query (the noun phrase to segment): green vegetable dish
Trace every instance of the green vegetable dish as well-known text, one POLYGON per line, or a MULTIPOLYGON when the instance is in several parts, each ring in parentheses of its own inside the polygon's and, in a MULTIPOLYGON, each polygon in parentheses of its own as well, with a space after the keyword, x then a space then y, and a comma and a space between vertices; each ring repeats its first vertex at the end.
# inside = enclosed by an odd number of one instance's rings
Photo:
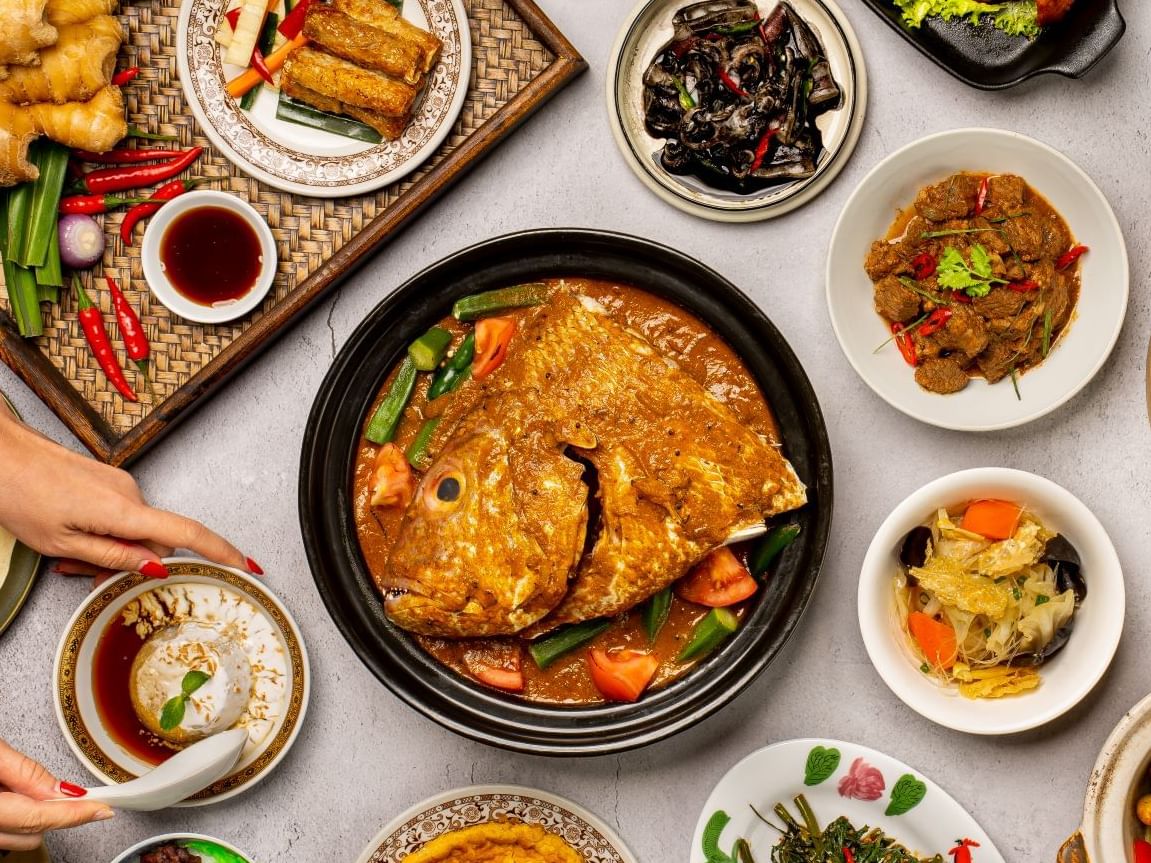
POLYGON ((919 28, 927 18, 939 18, 945 21, 964 20, 975 26, 995 28, 1010 36, 1030 38, 1036 38, 1045 26, 1055 23, 1064 17, 1072 4, 1072 0, 1008 0, 996 3, 980 2, 976 0, 893 0, 895 6, 901 10, 903 23, 912 28, 919 28))

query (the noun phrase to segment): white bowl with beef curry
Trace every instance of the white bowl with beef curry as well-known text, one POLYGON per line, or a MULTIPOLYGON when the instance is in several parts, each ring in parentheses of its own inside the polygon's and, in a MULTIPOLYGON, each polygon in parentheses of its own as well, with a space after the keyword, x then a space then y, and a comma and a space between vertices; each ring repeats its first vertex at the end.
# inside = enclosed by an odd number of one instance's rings
POLYGON ((1107 200, 1089 177, 1058 151, 1020 134, 990 129, 965 129, 929 136, 898 151, 875 167, 849 199, 834 232, 828 260, 827 295, 832 323, 847 358, 872 389, 894 407, 924 422, 957 430, 986 431, 1020 425, 1054 410, 1084 388, 1107 359, 1121 330, 1128 298, 1128 261, 1122 233, 1107 200))

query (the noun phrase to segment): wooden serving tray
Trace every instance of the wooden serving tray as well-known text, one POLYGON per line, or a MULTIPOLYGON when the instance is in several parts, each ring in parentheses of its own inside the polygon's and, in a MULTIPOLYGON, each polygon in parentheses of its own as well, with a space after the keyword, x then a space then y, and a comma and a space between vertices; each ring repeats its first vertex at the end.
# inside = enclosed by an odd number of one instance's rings
MULTIPOLYGON (((108 240, 102 270, 118 280, 141 319, 152 346, 155 397, 141 391, 139 403, 126 402, 106 380, 87 345, 77 320, 75 299, 65 291, 45 315, 45 335, 36 339, 21 339, 9 314, 6 295, 0 295, 0 358, 17 373, 100 460, 123 466, 141 455, 287 329, 554 94, 587 67, 584 59, 531 0, 465 0, 473 45, 473 64, 467 99, 449 138, 426 164, 403 181, 359 197, 324 200, 280 192, 241 173, 207 142, 187 108, 176 74, 175 37, 180 0, 140 0, 121 11, 128 33, 121 66, 140 66, 143 74, 125 90, 129 124, 178 137, 182 146, 201 145, 207 150, 191 174, 220 178, 208 187, 230 191, 248 199, 268 220, 280 250, 280 266, 271 293, 257 313, 228 325, 198 325, 174 316, 150 295, 142 274, 139 237, 125 249, 116 234, 121 215, 103 216, 108 240)), ((120 360, 128 367, 102 278, 85 284, 96 288, 120 360)))

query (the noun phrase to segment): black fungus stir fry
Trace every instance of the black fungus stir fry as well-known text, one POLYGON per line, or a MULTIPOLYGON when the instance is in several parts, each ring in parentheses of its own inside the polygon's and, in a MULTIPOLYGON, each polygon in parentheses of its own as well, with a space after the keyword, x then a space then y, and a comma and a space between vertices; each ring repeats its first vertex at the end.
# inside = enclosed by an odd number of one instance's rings
POLYGON ((708 0, 683 7, 674 17, 674 36, 643 74, 645 125, 651 135, 667 139, 661 154, 662 165, 671 173, 696 175, 711 185, 745 192, 812 176, 824 150, 816 120, 819 115, 842 106, 842 90, 831 73, 824 49, 815 33, 787 2, 780 2, 765 19, 751 0, 708 0))

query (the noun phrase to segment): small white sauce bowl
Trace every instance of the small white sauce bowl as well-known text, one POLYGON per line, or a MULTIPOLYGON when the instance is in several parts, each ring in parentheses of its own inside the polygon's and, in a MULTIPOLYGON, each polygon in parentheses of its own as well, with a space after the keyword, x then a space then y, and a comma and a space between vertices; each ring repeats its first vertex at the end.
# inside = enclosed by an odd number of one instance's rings
POLYGON ((249 203, 231 194, 213 190, 190 191, 167 203, 151 218, 143 237, 141 251, 144 276, 153 295, 172 313, 194 323, 217 324, 236 320, 258 308, 272 286, 277 269, 278 257, 275 241, 269 225, 249 203), (194 302, 175 289, 165 272, 161 259, 161 246, 166 232, 175 219, 187 212, 198 207, 220 207, 239 214, 256 231, 261 247, 261 270, 256 282, 250 291, 233 302, 209 306, 194 302))
POLYGON ((1003 468, 979 468, 954 473, 932 481, 904 500, 884 521, 870 545, 862 567, 858 592, 858 612, 862 637, 873 665, 890 689, 913 710, 944 727, 973 734, 1000 735, 1021 732, 1048 723, 1077 705, 1104 675, 1113 658, 1121 636, 1125 611, 1125 586, 1120 561, 1105 528, 1078 498, 1052 481, 1027 472, 1003 468), (1039 669, 1042 681, 1037 690, 997 699, 969 699, 922 672, 899 622, 893 582, 901 566, 898 554, 908 531, 930 519, 940 507, 948 508, 981 498, 1005 499, 1024 505, 1047 527, 1063 535, 1079 553, 1088 594, 1075 614, 1073 631, 1066 646, 1039 669))

